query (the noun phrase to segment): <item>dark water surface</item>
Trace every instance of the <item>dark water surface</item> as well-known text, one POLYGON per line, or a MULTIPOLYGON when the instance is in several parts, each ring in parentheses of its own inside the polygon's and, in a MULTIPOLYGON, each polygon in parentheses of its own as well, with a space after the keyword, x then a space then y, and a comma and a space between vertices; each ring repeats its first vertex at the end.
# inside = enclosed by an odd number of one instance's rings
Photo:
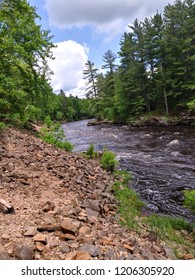
POLYGON ((82 151, 86 151, 90 144, 93 143, 96 150, 101 151, 105 146, 116 153, 120 163, 120 168, 130 171, 133 177, 133 186, 141 196, 143 200, 147 202, 147 211, 152 212, 166 214, 173 216, 186 218, 190 220, 194 219, 193 214, 182 206, 183 196, 182 191, 185 189, 195 189, 195 128, 189 127, 174 126, 170 127, 130 127, 123 125, 109 125, 87 126, 88 120, 69 123, 63 125, 67 139, 75 146, 74 150, 78 152, 82 151))

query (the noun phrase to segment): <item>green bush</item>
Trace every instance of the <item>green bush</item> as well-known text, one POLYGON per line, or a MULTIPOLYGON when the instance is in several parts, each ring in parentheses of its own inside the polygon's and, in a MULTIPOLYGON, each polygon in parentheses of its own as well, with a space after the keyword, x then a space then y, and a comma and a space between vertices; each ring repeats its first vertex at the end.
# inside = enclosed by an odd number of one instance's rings
POLYGON ((107 151, 107 150, 103 152, 102 157, 100 161, 102 167, 105 169, 109 171, 114 171, 118 163, 117 158, 116 160, 116 156, 113 152, 109 151, 107 151))
POLYGON ((66 141, 66 137, 64 131, 60 126, 60 123, 53 123, 48 115, 45 120, 45 124, 42 128, 40 134, 40 136, 44 141, 45 142, 61 149, 63 149, 67 151, 71 151, 73 150, 73 146, 70 142, 66 141))
POLYGON ((3 122, 0 122, 0 131, 2 131, 6 126, 3 122))
POLYGON ((187 103, 187 107, 189 108, 189 112, 192 112, 190 113, 194 112, 195 114, 195 99, 187 103))
POLYGON ((93 143, 92 142, 86 152, 87 157, 92 158, 98 157, 97 156, 98 154, 95 150, 93 143))
POLYGON ((184 193, 184 205, 189 209, 194 212, 195 212, 195 190, 185 190, 184 193))

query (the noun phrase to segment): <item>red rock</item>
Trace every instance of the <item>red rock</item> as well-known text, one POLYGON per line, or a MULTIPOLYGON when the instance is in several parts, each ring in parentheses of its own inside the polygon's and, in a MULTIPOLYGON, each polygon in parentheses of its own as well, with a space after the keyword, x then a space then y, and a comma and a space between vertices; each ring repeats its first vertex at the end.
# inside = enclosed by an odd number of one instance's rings
POLYGON ((35 238, 33 238, 35 242, 40 242, 44 244, 47 244, 47 239, 46 235, 39 233, 38 233, 33 237, 35 238))
POLYGON ((35 227, 30 226, 30 228, 29 226, 24 234, 24 236, 28 237, 32 237, 32 236, 36 235, 37 231, 37 228, 35 227))
POLYGON ((76 257, 77 253, 75 252, 70 252, 65 256, 65 260, 76 260, 76 257))
POLYGON ((61 224, 62 232, 67 233, 68 233, 76 235, 80 226, 80 222, 78 221, 74 221, 74 220, 69 218, 65 218, 62 222, 61 224))
POLYGON ((35 247, 37 251, 38 251, 42 252, 45 248, 45 244, 44 244, 41 242, 36 242, 36 247, 35 247))
POLYGON ((83 252, 79 251, 81 252, 77 252, 76 256, 76 260, 90 260, 91 258, 91 257, 88 252, 83 252))

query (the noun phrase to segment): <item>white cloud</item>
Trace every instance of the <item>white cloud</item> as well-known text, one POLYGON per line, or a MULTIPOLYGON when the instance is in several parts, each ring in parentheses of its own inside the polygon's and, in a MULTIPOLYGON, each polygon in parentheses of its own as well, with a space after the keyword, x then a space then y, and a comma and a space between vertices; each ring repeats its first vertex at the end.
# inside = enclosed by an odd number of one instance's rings
POLYGON ((65 92, 79 95, 83 95, 85 89, 83 79, 82 81, 83 75, 83 71, 85 67, 85 64, 88 59, 88 48, 72 40, 56 43, 57 47, 53 49, 53 54, 56 59, 48 61, 49 67, 54 73, 51 78, 51 84, 55 92, 59 92, 62 88, 65 92))
POLYGON ((115 35, 121 32, 121 31, 129 22, 133 22, 137 16, 141 21, 146 17, 151 15, 157 11, 157 10, 162 11, 164 6, 165 6, 170 2, 174 2, 174 0, 162 0, 158 1, 152 0, 70 0, 45 0, 46 3, 45 6, 48 12, 50 24, 60 28, 82 27, 89 25, 95 28, 96 31, 115 35))

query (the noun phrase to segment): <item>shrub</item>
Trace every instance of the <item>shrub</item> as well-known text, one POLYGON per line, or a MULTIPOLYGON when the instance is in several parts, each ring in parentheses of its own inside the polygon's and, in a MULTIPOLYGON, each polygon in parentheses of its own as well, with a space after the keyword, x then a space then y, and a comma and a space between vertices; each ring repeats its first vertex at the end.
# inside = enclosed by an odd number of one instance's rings
POLYGON ((2 131, 6 126, 3 122, 0 122, 0 131, 2 131))
POLYGON ((97 157, 97 153, 98 154, 95 150, 93 143, 92 142, 86 152, 86 155, 90 158, 92 158, 97 157))
POLYGON ((195 99, 187 103, 187 107, 188 107, 190 113, 194 113, 193 112, 195 113, 195 99))
POLYGON ((60 126, 60 123, 53 123, 48 115, 45 120, 45 124, 42 128, 40 134, 40 136, 45 142, 61 149, 65 149, 67 151, 72 151, 73 149, 73 145, 69 142, 66 139, 66 137, 64 131, 60 126))
POLYGON ((185 190, 184 193, 184 205, 189 209, 194 212, 195 212, 195 190, 185 190))
POLYGON ((103 168, 109 171, 114 171, 118 163, 117 158, 116 160, 116 156, 113 152, 109 151, 104 151, 102 155, 101 161, 100 162, 103 168))

